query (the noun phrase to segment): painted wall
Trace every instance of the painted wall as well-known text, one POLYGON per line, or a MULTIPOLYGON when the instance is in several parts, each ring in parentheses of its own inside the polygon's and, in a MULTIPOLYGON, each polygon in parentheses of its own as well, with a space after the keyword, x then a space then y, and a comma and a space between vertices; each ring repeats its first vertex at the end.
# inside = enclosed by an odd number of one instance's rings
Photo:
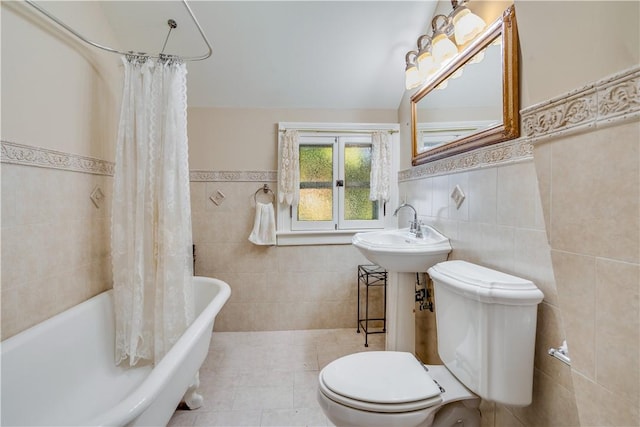
POLYGON ((277 167, 277 123, 285 121, 295 122, 362 123, 397 123, 397 114, 396 110, 324 110, 302 109, 240 109, 218 108, 188 108, 188 122, 190 166, 191 170, 238 170, 275 171, 277 167))
MULTIPOLYGON (((2 136, 1 195, 2 199, 1 262, 2 334, 3 339, 85 300, 111 286, 108 237, 111 177, 99 173, 106 163, 97 161, 98 168, 72 168, 71 164, 79 165, 88 158, 113 159, 120 87, 117 56, 90 49, 55 27, 24 2, 2 2, 2 136), (89 197, 97 185, 106 196, 105 203, 97 209, 89 197), (23 165, 4 163, 9 157, 26 159, 23 165)), ((51 12, 75 26, 84 34, 94 34, 102 41, 112 41, 111 33, 105 26, 101 9, 97 3, 54 2, 45 4, 51 12)))
MULTIPOLYGON (((2 2, 2 139, 112 161, 114 157, 121 82, 118 56, 100 51, 81 42, 23 2, 2 2)), ((99 3, 83 2, 48 2, 43 6, 53 14, 80 32, 97 41, 113 45, 113 36, 105 20, 99 3)))
MULTIPOLYGON (((277 122, 320 122, 397 123, 396 110, 289 110, 267 109, 219 109, 189 108, 190 163, 192 169, 217 172, 227 171, 211 179, 192 183, 191 189, 194 243, 196 247, 196 274, 222 278, 232 287, 232 296, 216 320, 216 331, 244 331, 355 327, 357 299, 357 265, 369 263, 352 245, 330 245, 271 247, 256 246, 248 241, 255 215, 254 194, 266 182, 276 191, 275 173, 277 166, 277 122), (227 197, 218 207, 209 198, 219 191, 227 197)), ((375 291, 372 300, 372 315, 376 317, 382 306, 381 295, 375 291)), ((260 194, 262 203, 271 200, 260 194)))
MULTIPOLYGON (((637 118, 637 79, 611 101, 613 107, 635 112, 625 121, 607 127, 606 119, 573 135, 557 133, 533 143, 531 155, 521 156, 519 161, 485 165, 481 168, 448 172, 442 168, 431 174, 400 182, 400 196, 418 204, 423 217, 452 238, 452 258, 465 259, 533 280, 546 294, 538 312, 533 404, 523 409, 482 403, 484 426, 593 425, 640 425, 640 310, 639 306, 640 280, 640 125, 637 118), (571 368, 545 354, 548 348, 559 346, 567 338, 572 364, 571 368), (458 211, 448 196, 455 185, 461 185, 468 198, 458 211)), ((523 109, 582 88, 640 64, 639 2, 579 2, 545 2, 515 1, 521 46, 521 105, 523 109)), ((411 170, 409 92, 399 108, 402 148, 401 169, 411 170)), ((568 126, 575 117, 565 96, 555 114, 566 115, 558 126, 568 126)), ((492 2, 471 3, 483 15, 492 2)), ((422 316, 422 331, 429 332, 428 316, 422 316)), ((434 346, 433 337, 423 344, 434 346)), ((429 164, 415 170, 427 170, 429 164)))

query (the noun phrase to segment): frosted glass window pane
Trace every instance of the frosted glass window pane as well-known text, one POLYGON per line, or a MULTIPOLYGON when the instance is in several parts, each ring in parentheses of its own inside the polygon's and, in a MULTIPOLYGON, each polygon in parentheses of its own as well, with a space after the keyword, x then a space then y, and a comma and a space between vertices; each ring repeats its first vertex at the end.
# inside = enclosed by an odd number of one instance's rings
POLYGON ((298 221, 333 221, 333 145, 300 145, 300 200, 298 206, 298 221))
POLYGON ((332 189, 300 189, 300 199, 298 207, 298 221, 333 221, 333 200, 332 189))
POLYGON ((345 149, 345 201, 344 214, 345 220, 374 220, 378 219, 378 201, 369 201, 370 187, 371 159, 371 145, 346 144, 345 149))
POLYGON ((332 182, 333 178, 333 146, 329 145, 300 145, 300 176, 301 186, 303 183, 324 182, 332 182))

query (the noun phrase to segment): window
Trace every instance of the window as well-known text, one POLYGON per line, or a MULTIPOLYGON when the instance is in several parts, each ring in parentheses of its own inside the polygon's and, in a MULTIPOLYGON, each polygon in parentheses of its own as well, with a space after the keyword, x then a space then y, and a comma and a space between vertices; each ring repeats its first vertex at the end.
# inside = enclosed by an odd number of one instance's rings
POLYGON ((367 135, 359 136, 313 136, 301 134, 299 144, 300 178, 300 194, 299 203, 291 208, 291 230, 337 230, 383 228, 381 203, 369 200, 371 163, 371 137, 367 135))
POLYGON ((418 148, 420 152, 434 148, 463 137, 482 129, 488 128, 498 124, 495 121, 486 120, 482 121, 441 122, 431 122, 419 123, 417 126, 417 140, 418 148))
POLYGON ((355 232, 373 229, 381 229, 385 227, 385 207, 382 202, 369 200, 372 150, 372 130, 398 131, 398 124, 329 124, 307 123, 279 123, 280 128, 294 129, 298 131, 300 173, 299 202, 290 207, 282 203, 278 204, 278 220, 277 233, 278 245, 333 244, 348 244, 355 232))

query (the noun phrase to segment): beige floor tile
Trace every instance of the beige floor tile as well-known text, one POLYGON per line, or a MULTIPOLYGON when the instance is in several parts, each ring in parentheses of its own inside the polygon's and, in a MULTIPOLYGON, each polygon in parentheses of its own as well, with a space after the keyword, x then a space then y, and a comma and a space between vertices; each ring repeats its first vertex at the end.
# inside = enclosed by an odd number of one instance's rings
POLYGON ((230 427, 235 426, 248 427, 259 426, 262 413, 260 410, 237 410, 239 411, 203 412, 197 417, 193 426, 222 427, 230 427))
POLYGON ((340 356, 362 351, 383 350, 385 346, 384 335, 369 335, 369 348, 364 348, 364 335, 356 333, 354 329, 247 332, 214 332, 209 353, 200 371, 201 393, 204 398, 204 404, 200 409, 192 411, 177 411, 169 423, 170 427, 195 426, 327 426, 332 426, 316 402, 317 382, 320 367, 340 356))
POLYGON ((309 387, 317 385, 319 370, 313 371, 300 371, 294 373, 294 391, 299 387, 309 387))
POLYGON ((319 407, 317 408, 306 408, 286 409, 266 410, 262 412, 261 426, 283 427, 294 426, 328 426, 328 421, 319 407))
POLYGON ((267 370, 267 371, 238 374, 237 386, 246 387, 291 387, 294 383, 294 372, 276 371, 267 370))
POLYGON ((317 385, 312 385, 310 386, 302 386, 294 388, 294 396, 293 404, 294 408, 318 408, 317 399, 317 385))
POLYGON ((288 409, 293 408, 293 387, 292 384, 288 386, 237 387, 235 392, 233 404, 233 410, 251 410, 274 409, 288 409))
POLYGON ((168 427, 188 427, 193 426, 196 418, 197 418, 198 414, 196 411, 186 411, 178 410, 171 419, 167 426, 168 427))

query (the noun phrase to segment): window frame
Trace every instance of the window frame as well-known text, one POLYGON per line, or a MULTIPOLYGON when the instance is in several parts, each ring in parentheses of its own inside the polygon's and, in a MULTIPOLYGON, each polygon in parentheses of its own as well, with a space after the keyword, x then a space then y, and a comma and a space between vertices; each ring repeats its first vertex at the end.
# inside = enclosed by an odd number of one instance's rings
POLYGON ((338 179, 345 181, 345 186, 336 187, 338 191, 338 214, 336 218, 337 222, 337 229, 341 230, 358 229, 376 230, 384 228, 384 224, 385 208, 381 202, 378 206, 378 219, 374 220, 349 220, 345 219, 345 210, 346 206, 345 199, 346 193, 345 154, 345 150, 348 144, 355 145, 365 145, 372 146, 372 139, 370 134, 364 135, 343 135, 338 137, 338 170, 340 174, 338 179))
POLYGON ((339 154, 337 148, 336 139, 334 136, 320 135, 300 134, 299 146, 308 145, 316 145, 320 146, 331 145, 332 149, 332 163, 333 167, 331 184, 332 194, 332 217, 330 221, 299 221, 298 218, 297 206, 291 206, 291 231, 326 231, 335 230, 335 219, 338 214, 338 200, 336 200, 336 191, 335 180, 341 178, 335 178, 340 175, 339 166, 336 160, 339 154))
MULTIPOLYGON (((282 203, 277 203, 277 246, 300 245, 350 244, 353 235, 358 232, 375 230, 387 228, 396 228, 394 222, 383 204, 379 205, 380 212, 378 222, 372 227, 365 227, 357 221, 343 223, 336 230, 333 220, 330 226, 323 229, 312 228, 294 229, 302 227, 293 227, 294 208, 282 203)), ((389 131, 392 148, 392 167, 390 187, 391 191, 390 200, 386 205, 397 202, 397 186, 399 125, 395 123, 315 123, 279 122, 277 136, 278 144, 278 163, 280 159, 279 151, 281 134, 285 129, 296 129, 301 135, 300 145, 303 145, 303 137, 317 135, 329 138, 342 137, 346 141, 352 141, 364 137, 368 138, 367 144, 371 144, 371 133, 376 130, 389 131)), ((344 212, 334 213, 334 219, 344 217, 344 212)), ((333 188, 343 193, 344 187, 336 187, 334 181, 333 188)), ((344 171, 344 164, 338 165, 334 162, 334 171, 339 166, 344 171)), ((344 207, 344 194, 342 194, 339 205, 344 207)), ((334 157, 338 151, 334 148, 334 157)), ((334 203, 334 209, 339 208, 334 203)))

